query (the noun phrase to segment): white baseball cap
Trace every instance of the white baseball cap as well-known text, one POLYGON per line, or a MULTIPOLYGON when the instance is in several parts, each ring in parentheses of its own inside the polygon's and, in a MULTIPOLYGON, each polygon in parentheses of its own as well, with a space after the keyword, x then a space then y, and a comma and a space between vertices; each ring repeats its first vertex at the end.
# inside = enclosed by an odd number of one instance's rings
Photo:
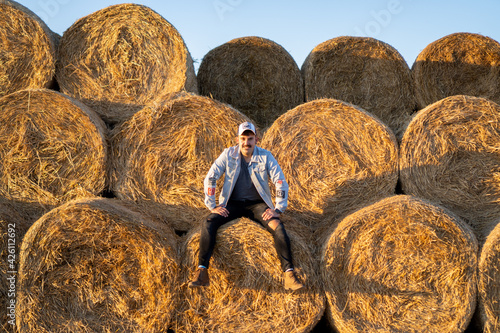
POLYGON ((238 136, 243 135, 241 134, 248 130, 252 132, 253 132, 254 135, 256 135, 256 131, 255 127, 252 123, 248 122, 245 122, 239 125, 238 133, 238 136))

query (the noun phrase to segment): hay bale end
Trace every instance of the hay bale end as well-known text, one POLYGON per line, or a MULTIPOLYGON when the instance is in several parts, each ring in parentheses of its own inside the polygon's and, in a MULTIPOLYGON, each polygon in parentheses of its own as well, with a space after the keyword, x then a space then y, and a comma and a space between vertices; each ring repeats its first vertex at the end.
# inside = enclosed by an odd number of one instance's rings
POLYGON ((173 320, 178 302, 177 289, 179 269, 176 236, 169 227, 154 222, 128 209, 111 199, 96 198, 69 202, 45 214, 28 230, 21 247, 16 313, 17 326, 19 330, 32 332, 77 331, 140 331, 147 332, 168 330, 173 320))
POLYGON ((78 20, 63 33, 58 50, 58 63, 56 69, 56 75, 61 91, 84 102, 91 107, 107 122, 112 124, 123 122, 148 104, 165 98, 168 94, 184 89, 197 92, 196 78, 192 59, 180 33, 164 18, 146 6, 134 4, 120 4, 104 8, 78 20))
POLYGON ((400 195, 387 198, 363 208, 344 218, 331 233, 323 248, 321 272, 329 307, 328 319, 341 332, 371 332, 375 331, 396 332, 463 332, 467 327, 476 307, 477 259, 478 243, 471 229, 454 214, 429 202, 413 197, 400 195))
POLYGON ((211 97, 231 105, 255 121, 257 126, 264 129, 270 126, 274 120, 287 111, 304 102, 304 94, 302 78, 297 64, 287 51, 280 45, 270 40, 260 37, 251 36, 234 39, 211 50, 204 57, 200 65, 197 76, 200 94, 211 97))

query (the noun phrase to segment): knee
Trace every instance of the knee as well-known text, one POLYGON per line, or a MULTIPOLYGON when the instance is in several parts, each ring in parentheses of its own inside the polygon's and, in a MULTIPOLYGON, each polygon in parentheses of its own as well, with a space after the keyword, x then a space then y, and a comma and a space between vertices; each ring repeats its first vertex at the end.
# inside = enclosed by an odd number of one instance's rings
POLYGON ((272 218, 268 223, 269 228, 273 230, 274 231, 276 231, 279 226, 283 226, 280 220, 276 218, 272 218))
POLYGON ((287 242, 289 242, 289 238, 287 233, 283 224, 279 220, 279 222, 275 229, 272 230, 272 234, 275 239, 287 242))
POLYGON ((219 225, 218 220, 218 216, 220 215, 215 214, 211 214, 203 221, 202 226, 202 228, 209 232, 209 233, 216 232, 218 228, 219 225))
MULTIPOLYGON (((215 214, 211 214, 205 219, 204 219, 201 225, 202 229, 204 229, 208 231, 212 231, 217 224, 217 216, 211 216, 215 214)), ((217 229, 216 227, 215 229, 217 229)))
POLYGON ((274 229, 275 233, 280 234, 284 234, 286 233, 283 223, 281 221, 277 220, 278 222, 275 228, 274 229))

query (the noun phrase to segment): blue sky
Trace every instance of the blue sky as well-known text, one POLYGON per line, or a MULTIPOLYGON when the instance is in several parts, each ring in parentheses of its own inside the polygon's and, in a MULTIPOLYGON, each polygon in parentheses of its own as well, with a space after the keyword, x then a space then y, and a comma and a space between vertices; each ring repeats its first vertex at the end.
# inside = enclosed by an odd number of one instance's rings
MULTIPOLYGON (((134 2, 149 7, 160 14, 178 29, 183 37, 195 62, 195 69, 208 51, 234 38, 249 36, 258 36, 270 39, 284 47, 291 55, 300 67, 311 50, 317 45, 329 39, 341 36, 369 36, 390 44, 399 51, 410 67, 420 52, 430 43, 451 33, 460 32, 478 33, 500 41, 500 21, 497 16, 500 11, 500 1, 494 0, 465 1, 413 0, 296 1, 292 0, 197 0, 171 1, 150 0, 134 2)), ((77 19, 113 4, 125 3, 131 1, 61 0, 22 0, 18 2, 27 7, 41 17, 52 30, 62 35, 77 19)))

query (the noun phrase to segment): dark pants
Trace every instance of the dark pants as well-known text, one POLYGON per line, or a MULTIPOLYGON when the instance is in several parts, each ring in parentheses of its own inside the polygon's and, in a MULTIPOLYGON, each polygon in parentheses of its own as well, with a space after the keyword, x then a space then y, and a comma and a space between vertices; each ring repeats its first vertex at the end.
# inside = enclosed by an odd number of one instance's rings
POLYGON ((230 200, 225 208, 230 212, 227 218, 216 213, 211 213, 202 224, 200 241, 199 264, 208 268, 210 259, 216 242, 216 236, 218 228, 229 221, 242 217, 246 217, 264 226, 272 235, 274 239, 274 245, 281 263, 281 267, 283 271, 293 268, 290 241, 285 229, 279 218, 273 218, 264 222, 262 215, 268 207, 263 201, 253 201, 243 202, 230 200), (280 222, 274 231, 268 224, 268 223, 274 219, 280 222))

